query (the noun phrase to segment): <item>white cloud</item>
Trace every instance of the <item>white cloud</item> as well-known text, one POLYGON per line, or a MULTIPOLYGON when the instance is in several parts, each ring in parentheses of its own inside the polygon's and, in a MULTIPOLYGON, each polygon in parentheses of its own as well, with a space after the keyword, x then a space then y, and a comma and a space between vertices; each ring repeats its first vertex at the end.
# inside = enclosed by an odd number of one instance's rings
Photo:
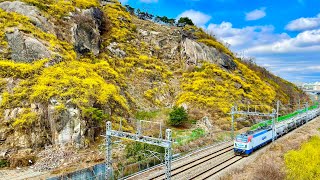
POLYGON ((319 81, 320 62, 316 61, 319 56, 317 57, 313 57, 313 58, 307 55, 305 56, 307 57, 285 56, 277 56, 269 55, 267 56, 258 56, 257 60, 256 62, 271 71, 275 74, 292 82, 302 81, 305 82, 319 81), (272 66, 265 66, 266 63, 272 64, 272 66))
POLYGON ((217 36, 217 38, 231 45, 231 49, 239 52, 244 51, 251 55, 267 54, 278 53, 290 53, 309 52, 313 52, 320 51, 320 29, 312 30, 308 30, 300 33, 295 37, 290 37, 288 34, 284 33, 279 34, 274 32, 274 28, 272 25, 258 26, 249 26, 241 28, 234 28, 230 22, 223 22, 220 24, 208 24, 207 30, 217 36))
POLYGON ((266 16, 266 14, 265 9, 267 8, 259 8, 261 9, 256 9, 250 12, 246 13, 246 18, 244 18, 248 21, 257 20, 262 18, 266 16))
POLYGON ((258 26, 250 26, 239 28, 234 27, 230 22, 223 22, 220 24, 209 24, 207 29, 215 34, 217 38, 230 44, 233 51, 247 57, 249 56, 257 58, 256 59, 257 64, 265 67, 275 74, 290 81, 302 81, 309 82, 318 80, 320 75, 320 49, 320 28, 312 30, 308 30, 301 32, 292 38, 288 34, 284 33, 279 34, 274 31, 274 27, 270 25, 258 26))
POLYGON ((285 53, 302 53, 313 52, 315 53, 320 51, 320 29, 317 30, 313 30, 307 31, 300 33, 295 37, 287 39, 283 39, 273 43, 258 46, 247 49, 248 54, 264 54, 285 53))
POLYGON ((308 30, 313 29, 320 27, 320 14, 319 14, 315 17, 305 18, 301 18, 291 21, 286 27, 287 30, 294 31, 308 30))
POLYGON ((140 0, 140 2, 147 3, 157 3, 159 1, 157 0, 140 0))
POLYGON ((229 22, 223 22, 220 24, 209 24, 207 28, 209 32, 211 32, 215 35, 220 39, 230 44, 231 44, 231 48, 234 50, 243 50, 253 46, 256 46, 264 44, 268 44, 274 42, 275 42, 280 39, 290 38, 289 37, 286 33, 280 34, 274 34, 274 28, 272 25, 258 26, 249 26, 241 28, 234 28, 232 24, 229 22))
POLYGON ((199 11, 197 11, 190 9, 192 10, 188 10, 184 12, 179 15, 178 15, 177 19, 181 18, 182 17, 188 17, 198 26, 204 26, 211 18, 212 17, 199 11))

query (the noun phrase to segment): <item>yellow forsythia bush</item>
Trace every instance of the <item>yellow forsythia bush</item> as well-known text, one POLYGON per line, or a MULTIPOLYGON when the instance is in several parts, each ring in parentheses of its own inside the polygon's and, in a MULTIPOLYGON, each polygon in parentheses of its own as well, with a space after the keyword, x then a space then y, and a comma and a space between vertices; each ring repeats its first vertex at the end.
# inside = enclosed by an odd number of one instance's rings
POLYGON ((75 7, 81 8, 82 9, 86 9, 91 7, 95 7, 99 5, 99 4, 98 0, 21 0, 29 4, 36 6, 45 13, 47 13, 51 16, 55 17, 60 18, 64 16, 68 15, 69 12, 71 12, 75 11, 75 7))
POLYGON ((316 136, 315 136, 310 139, 310 141, 302 145, 301 149, 296 151, 289 151, 289 152, 285 154, 284 159, 285 157, 285 163, 287 170, 287 179, 294 180, 316 180, 320 179, 320 137, 316 136))
MULTIPOLYGON (((249 101, 253 104, 259 104, 263 102, 270 106, 275 97, 275 91, 259 78, 255 73, 239 62, 236 62, 241 73, 234 72, 230 72, 223 70, 217 65, 208 63, 204 63, 202 67, 197 69, 193 72, 188 72, 183 74, 183 78, 181 84, 182 91, 178 97, 177 104, 188 103, 198 107, 198 108, 213 109, 219 110, 225 114, 229 112, 233 104, 245 100, 249 101)), ((271 110, 268 107, 264 110, 271 110)))

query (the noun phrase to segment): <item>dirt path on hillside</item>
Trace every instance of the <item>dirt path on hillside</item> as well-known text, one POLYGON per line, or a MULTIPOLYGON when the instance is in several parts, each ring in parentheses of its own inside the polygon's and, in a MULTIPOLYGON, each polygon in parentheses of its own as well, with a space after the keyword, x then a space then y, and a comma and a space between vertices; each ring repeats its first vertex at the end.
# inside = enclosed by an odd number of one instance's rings
POLYGON ((235 164, 226 170, 218 174, 212 179, 231 180, 265 180, 269 179, 276 180, 281 180, 285 178, 285 173, 284 154, 290 150, 296 150, 300 148, 301 144, 308 141, 311 137, 316 135, 320 136, 320 116, 307 124, 278 139, 277 141, 261 149, 245 159, 245 160, 235 164))

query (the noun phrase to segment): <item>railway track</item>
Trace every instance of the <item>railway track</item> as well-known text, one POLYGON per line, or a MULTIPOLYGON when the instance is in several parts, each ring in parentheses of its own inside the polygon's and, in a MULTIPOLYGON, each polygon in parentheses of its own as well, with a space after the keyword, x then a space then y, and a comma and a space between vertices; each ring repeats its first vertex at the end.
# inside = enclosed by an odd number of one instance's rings
POLYGON ((234 156, 230 158, 210 168, 203 172, 189 179, 212 179, 214 175, 215 175, 224 169, 234 164, 244 158, 240 156, 234 156))
MULTIPOLYGON (((227 153, 233 153, 233 142, 227 142, 224 144, 222 144, 218 146, 214 146, 203 149, 190 154, 183 157, 174 161, 173 161, 172 165, 171 174, 172 178, 180 176, 180 175, 190 171, 196 167, 200 167, 207 163, 208 162, 220 157, 224 156, 227 153)), ((165 179, 164 167, 162 165, 161 167, 157 167, 133 176, 125 178, 123 179, 143 179, 154 180, 165 179)))
POLYGON ((225 168, 236 162, 237 160, 243 158, 234 155, 233 151, 228 151, 222 155, 212 159, 209 161, 207 161, 200 166, 196 166, 184 172, 172 177, 172 179, 179 179, 177 180, 184 179, 203 179, 207 177, 209 178, 211 176, 219 172, 225 168))
MULTIPOLYGON (((207 162, 223 155, 229 152, 233 152, 233 145, 230 145, 226 147, 201 157, 191 161, 187 163, 176 167, 171 170, 171 177, 174 177, 185 172, 194 168, 195 167, 200 166, 207 162)), ((155 180, 165 179, 165 174, 163 173, 161 174, 160 174, 150 179, 155 180)))

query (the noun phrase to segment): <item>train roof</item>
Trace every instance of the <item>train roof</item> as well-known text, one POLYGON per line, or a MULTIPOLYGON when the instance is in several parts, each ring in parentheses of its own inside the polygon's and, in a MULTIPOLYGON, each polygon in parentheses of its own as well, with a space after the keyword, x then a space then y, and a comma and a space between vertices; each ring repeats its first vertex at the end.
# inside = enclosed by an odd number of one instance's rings
POLYGON ((273 129, 272 128, 271 126, 266 126, 264 127, 260 127, 254 130, 250 130, 244 133, 240 134, 240 136, 248 136, 252 135, 255 136, 262 133, 273 129))

